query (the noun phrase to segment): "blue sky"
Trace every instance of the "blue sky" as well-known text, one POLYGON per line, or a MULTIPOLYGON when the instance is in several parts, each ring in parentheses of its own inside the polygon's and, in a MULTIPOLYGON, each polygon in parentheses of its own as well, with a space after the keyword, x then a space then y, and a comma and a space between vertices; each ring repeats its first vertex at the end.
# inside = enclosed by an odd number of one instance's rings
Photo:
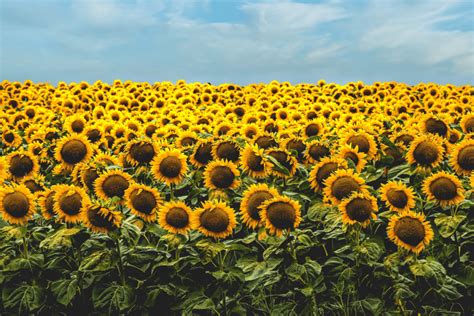
POLYGON ((474 75, 474 2, 469 0, 392 1, 378 0, 345 1, 341 0, 315 1, 179 0, 133 0, 128 1, 108 0, 0 0, 0 79, 44 81, 101 81, 111 82, 115 79, 141 81, 175 81, 179 79, 212 83, 233 82, 241 84, 272 81, 313 82, 323 79, 329 82, 343 83, 360 80, 367 83, 394 80, 414 84, 422 82, 473 84, 474 75))

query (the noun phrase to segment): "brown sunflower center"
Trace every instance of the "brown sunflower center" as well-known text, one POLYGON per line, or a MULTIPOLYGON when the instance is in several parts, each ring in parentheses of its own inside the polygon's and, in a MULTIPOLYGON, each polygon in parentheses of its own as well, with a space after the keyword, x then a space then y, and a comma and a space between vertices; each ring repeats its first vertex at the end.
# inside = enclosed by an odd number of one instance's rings
POLYGON ((212 160, 212 144, 208 143, 206 143, 198 146, 194 155, 194 159, 200 163, 205 165, 210 161, 212 160))
POLYGON ((274 158, 283 166, 290 171, 292 169, 292 165, 290 159, 289 161, 288 156, 285 152, 281 151, 271 151, 268 155, 274 158))
POLYGON ((103 228, 105 227, 110 230, 113 226, 113 224, 110 220, 100 213, 98 212, 102 209, 99 207, 92 207, 87 210, 87 216, 89 223, 93 226, 103 228))
POLYGON ((216 187, 220 189, 224 189, 229 187, 233 184, 235 177, 234 173, 232 171, 229 167, 225 166, 218 166, 211 170, 211 181, 216 187))
POLYGON ((75 164, 83 160, 84 158, 87 154, 87 148, 85 144, 79 140, 74 139, 69 141, 64 144, 61 150, 61 156, 65 162, 71 164, 75 164))
POLYGON ((406 193, 404 191, 400 190, 393 189, 389 189, 386 194, 388 199, 389 203, 398 208, 403 208, 407 205, 408 201, 408 197, 406 193))
POLYGON ((189 222, 189 217, 186 211, 183 209, 179 207, 173 207, 167 212, 166 217, 166 222, 171 226, 177 228, 183 228, 187 226, 189 222))
POLYGON ((31 179, 24 182, 25 186, 29 189, 31 193, 35 193, 42 190, 42 187, 34 180, 31 179))
POLYGON ((226 159, 235 162, 239 159, 240 152, 239 149, 236 144, 235 144, 231 142, 223 142, 217 146, 216 151, 217 157, 220 159, 226 159))
POLYGON ((394 227, 394 231, 396 236, 403 242, 412 246, 417 246, 421 242, 422 242, 425 236, 425 230, 423 224, 417 219, 409 217, 401 217, 396 223, 394 227))
POLYGON ((333 172, 337 170, 338 166, 338 164, 333 162, 328 162, 330 163, 326 163, 319 168, 316 175, 316 180, 318 184, 319 187, 321 188, 325 187, 324 182, 333 172))
POLYGON ((29 201, 26 195, 20 192, 13 192, 6 195, 3 200, 3 207, 6 213, 13 217, 18 218, 23 217, 28 214, 29 206, 29 201))
POLYGON ((441 135, 439 136, 444 136, 446 135, 448 130, 447 126, 443 121, 431 118, 429 118, 425 123, 427 132, 434 134, 441 135))
POLYGON ((456 184, 451 181, 450 179, 443 177, 442 177, 435 180, 430 184, 429 189, 430 187, 430 192, 434 195, 437 200, 450 200, 457 196, 457 188, 456 184))
POLYGON ((267 149, 271 147, 275 147, 278 145, 276 141, 271 137, 267 136, 260 136, 262 137, 259 137, 255 140, 255 144, 259 147, 265 149, 267 149))
POLYGON ((372 208, 372 204, 369 200, 360 198, 355 198, 347 204, 346 209, 347 214, 351 220, 354 220, 359 222, 363 222, 370 218, 373 210, 372 208))
POLYGON ((197 141, 195 138, 191 137, 184 137, 181 141, 182 146, 184 146, 185 147, 194 145, 197 141))
POLYGON ((418 144, 413 152, 413 155, 417 163, 423 165, 429 165, 433 163, 437 160, 439 154, 438 149, 435 144, 432 143, 428 141, 424 141, 419 144, 418 144))
POLYGON ((94 184, 95 180, 99 177, 99 175, 96 170, 92 168, 88 168, 83 171, 82 176, 83 183, 89 190, 93 190, 94 188, 94 184))
POLYGON ((414 139, 415 138, 411 135, 406 134, 402 135, 401 135, 396 138, 396 142, 401 142, 405 145, 408 146, 414 139))
POLYGON ((347 152, 344 157, 346 158, 344 159, 349 159, 353 161, 353 162, 357 167, 357 165, 359 161, 359 159, 356 153, 352 152, 347 152))
POLYGON ((71 124, 71 128, 73 131, 77 133, 81 133, 83 130, 85 126, 83 122, 80 120, 74 120, 71 124))
POLYGON ((470 133, 473 132, 474 132, 474 118, 471 118, 466 121, 464 126, 465 126, 466 131, 470 133))
POLYGON ((319 132, 319 126, 316 124, 310 124, 305 128, 305 132, 308 137, 317 136, 319 132))
POLYGON ((264 169, 263 158, 257 155, 252 151, 251 151, 247 158, 246 164, 247 163, 249 169, 256 172, 263 171, 264 169))
POLYGON ((157 204, 155 197, 152 192, 147 191, 143 190, 142 189, 140 193, 137 193, 141 190, 137 189, 131 193, 130 197, 133 207, 141 213, 147 214, 151 214, 151 213, 156 206, 157 204))
POLYGON ((157 127, 153 125, 149 125, 145 130, 145 134, 149 137, 153 137, 152 136, 155 132, 157 129, 157 127))
POLYGON ((267 216, 272 225, 278 229, 284 229, 293 228, 296 218, 296 211, 292 205, 288 203, 284 202, 275 202, 268 205, 267 210, 267 216))
POLYGON ((54 192, 50 192, 46 198, 45 203, 45 208, 46 212, 50 214, 50 215, 54 215, 54 192))
POLYGON ((129 187, 129 183, 126 178, 120 175, 110 175, 105 180, 102 185, 102 189, 106 195, 110 198, 111 198, 115 196, 119 197, 123 197, 125 190, 129 187))
POLYGON ((160 169, 160 173, 166 177, 167 178, 175 178, 179 176, 182 168, 182 164, 179 158, 174 156, 171 156, 164 158, 161 163, 159 169, 160 169))
POLYGON ((355 179, 349 176, 344 176, 339 178, 338 178, 333 182, 331 190, 332 191, 332 195, 336 197, 339 201, 347 197, 353 192, 359 190, 360 186, 355 179))
POLYGON ((219 208, 214 208, 212 209, 206 210, 201 214, 200 219, 201 224, 205 229, 215 233, 218 233, 226 231, 230 221, 228 214, 223 210, 219 208))
POLYGON ((140 163, 149 163, 153 158, 155 154, 155 153, 154 149, 152 145, 148 143, 136 143, 138 144, 133 144, 130 149, 130 154, 132 158, 140 163))
POLYGON ((370 149, 370 144, 368 140, 365 136, 360 135, 357 135, 350 137, 347 142, 349 144, 350 144, 355 147, 356 146, 358 146, 359 151, 364 153, 368 153, 370 149))
POLYGON ((4 136, 5 141, 9 143, 12 143, 14 141, 15 137, 13 133, 9 132, 7 132, 4 136))
POLYGON ((298 159, 302 159, 303 158, 303 154, 306 148, 305 144, 300 140, 291 140, 287 143, 286 147, 288 150, 292 150, 297 152, 298 159))
POLYGON ((471 171, 474 170, 474 146, 471 145, 461 149, 458 154, 457 160, 459 165, 462 169, 471 171))
POLYGON ((11 158, 9 170, 12 175, 16 177, 23 177, 30 173, 33 169, 34 164, 32 160, 27 156, 20 155, 16 155, 11 158))
POLYGON ((100 140, 101 136, 101 133, 99 129, 94 128, 87 131, 86 135, 89 140, 93 143, 94 143, 100 140))
POLYGON ((247 210, 248 214, 252 219, 256 220, 260 220, 260 214, 259 216, 260 211, 259 206, 264 202, 269 199, 273 198, 273 195, 266 191, 255 191, 248 199, 247 206, 247 210))
POLYGON ((324 157, 325 157, 329 156, 330 152, 328 147, 321 145, 315 144, 310 147, 308 152, 311 157, 315 160, 317 161, 324 157))
POLYGON ((63 195, 58 202, 60 207, 62 211, 68 215, 74 215, 78 214, 82 206, 82 199, 80 195, 81 194, 75 193, 74 194, 68 195, 63 195))

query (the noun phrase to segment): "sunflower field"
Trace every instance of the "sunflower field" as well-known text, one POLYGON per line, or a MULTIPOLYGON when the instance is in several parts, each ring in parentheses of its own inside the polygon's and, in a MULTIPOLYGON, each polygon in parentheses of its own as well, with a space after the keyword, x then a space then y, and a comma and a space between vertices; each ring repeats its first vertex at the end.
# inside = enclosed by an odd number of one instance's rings
POLYGON ((1 81, 0 86, 0 314, 159 315, 471 315, 473 311, 474 181, 474 88, 470 86, 423 84, 412 86, 395 82, 332 84, 320 81, 315 84, 268 83, 247 85, 174 82, 144 83, 115 80, 111 85, 103 82, 58 84, 1 81))

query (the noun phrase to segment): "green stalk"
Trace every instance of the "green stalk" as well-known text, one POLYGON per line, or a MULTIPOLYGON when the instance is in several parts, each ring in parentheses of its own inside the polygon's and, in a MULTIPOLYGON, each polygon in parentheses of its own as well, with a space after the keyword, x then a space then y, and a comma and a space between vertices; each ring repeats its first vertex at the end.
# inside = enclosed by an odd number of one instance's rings
POLYGON ((25 236, 22 236, 23 246, 23 253, 26 259, 28 260, 29 258, 28 248, 28 244, 25 236))
POLYGON ((119 260, 118 265, 118 269, 121 282, 122 285, 125 286, 125 276, 123 264, 121 252, 120 248, 120 244, 119 239, 115 239, 116 244, 116 248, 119 260))

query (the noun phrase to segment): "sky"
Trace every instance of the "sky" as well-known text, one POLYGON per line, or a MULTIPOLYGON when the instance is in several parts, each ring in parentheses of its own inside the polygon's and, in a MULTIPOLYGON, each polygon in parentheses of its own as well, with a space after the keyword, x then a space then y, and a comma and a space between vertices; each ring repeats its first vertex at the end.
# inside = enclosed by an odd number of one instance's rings
POLYGON ((353 81, 373 82, 378 81, 397 81, 413 84, 421 82, 433 82, 441 84, 474 84, 474 0, 395 0, 260 1, 238 0, 68 0, 0 0, 0 80, 46 82, 55 84, 59 81, 73 82, 102 80, 111 83, 114 79, 152 82, 185 80, 189 82, 233 83, 244 84, 259 82, 281 81, 314 83, 321 79, 341 84, 353 81))

